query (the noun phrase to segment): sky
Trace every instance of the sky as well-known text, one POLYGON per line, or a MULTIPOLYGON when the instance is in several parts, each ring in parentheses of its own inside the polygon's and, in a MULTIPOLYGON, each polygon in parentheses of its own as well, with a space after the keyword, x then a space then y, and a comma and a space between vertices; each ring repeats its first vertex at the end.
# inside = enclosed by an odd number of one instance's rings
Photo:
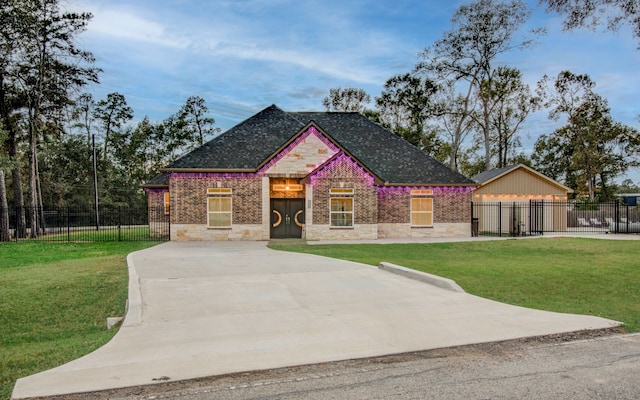
MULTIPOLYGON (((273 103, 287 111, 323 110, 322 100, 334 87, 354 87, 364 89, 373 98, 380 95, 385 81, 392 76, 410 71, 420 59, 419 53, 442 37, 443 33, 451 29, 451 17, 463 1, 419 0, 68 0, 67 6, 70 10, 91 12, 94 16, 87 29, 78 39, 80 46, 94 54, 97 66, 103 69, 99 84, 86 88, 98 100, 113 92, 122 93, 134 111, 136 122, 147 116, 151 121, 158 122, 175 113, 190 95, 204 97, 218 128, 224 131, 273 103)), ((563 70, 587 74, 597 83, 595 91, 608 100, 615 120, 640 129, 640 98, 640 57, 639 42, 625 26, 619 32, 580 30, 567 32, 562 30, 562 16, 546 13, 536 0, 526 0, 534 14, 525 28, 546 27, 547 34, 539 38, 536 47, 522 51, 516 50, 500 56, 496 63, 521 69, 525 81, 533 88, 544 74, 554 77, 563 70)), ((531 116, 521 132, 524 151, 529 155, 537 136, 550 133, 562 123, 549 121, 545 110, 531 116)), ((628 177, 640 182, 640 174, 634 171, 628 177)))

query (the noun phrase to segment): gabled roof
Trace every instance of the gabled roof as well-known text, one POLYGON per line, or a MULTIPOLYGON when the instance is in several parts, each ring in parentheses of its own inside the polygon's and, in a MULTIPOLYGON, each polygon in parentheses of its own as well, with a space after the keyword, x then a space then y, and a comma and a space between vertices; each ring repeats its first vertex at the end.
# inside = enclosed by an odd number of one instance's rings
POLYGON ((287 144, 303 133, 304 129, 312 122, 333 142, 348 154, 355 158, 381 181, 389 185, 418 185, 422 184, 445 185, 475 185, 475 183, 426 154, 403 139, 358 113, 326 112, 285 112, 276 106, 272 105, 230 129, 221 135, 165 167, 162 171, 248 171, 255 171, 273 157, 287 144))
POLYGON ((546 176, 535 170, 534 169, 523 164, 517 164, 515 165, 507 166, 502 168, 498 168, 483 172, 471 178, 481 186, 484 186, 518 169, 523 169, 531 173, 541 179, 572 194, 574 190, 561 184, 553 179, 546 176))
POLYGON ((500 168, 496 168, 488 171, 485 171, 471 178, 471 179, 479 184, 485 184, 501 176, 506 174, 511 171, 517 169, 519 165, 517 164, 500 168))

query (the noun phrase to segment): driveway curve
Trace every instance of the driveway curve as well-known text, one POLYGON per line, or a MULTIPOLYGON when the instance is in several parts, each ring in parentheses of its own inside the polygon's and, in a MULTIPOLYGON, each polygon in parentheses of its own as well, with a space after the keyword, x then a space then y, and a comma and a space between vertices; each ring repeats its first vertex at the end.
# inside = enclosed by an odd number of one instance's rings
POLYGON ((361 264, 311 255, 275 251, 267 248, 265 242, 169 242, 130 255, 130 309, 123 325, 111 341, 93 353, 59 367, 17 380, 12 398, 22 398, 94 391, 246 371, 350 359, 517 338, 615 326, 618 322, 596 317, 544 312, 499 303, 465 293, 454 292, 361 264))

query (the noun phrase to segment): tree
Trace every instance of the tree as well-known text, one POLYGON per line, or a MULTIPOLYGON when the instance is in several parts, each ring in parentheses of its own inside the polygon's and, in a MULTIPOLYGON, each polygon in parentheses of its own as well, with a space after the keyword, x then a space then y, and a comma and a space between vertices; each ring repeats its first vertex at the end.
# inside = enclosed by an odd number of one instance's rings
POLYGON ((103 160, 108 157, 108 150, 112 140, 112 135, 120 129, 129 121, 133 118, 133 110, 128 106, 124 95, 116 92, 108 94, 106 99, 100 100, 95 106, 94 116, 100 121, 104 136, 103 160))
POLYGON ((76 100, 73 105, 74 106, 71 118, 76 122, 72 127, 78 128, 86 134, 87 146, 90 147, 92 142, 92 134, 95 121, 96 102, 91 94, 87 93, 82 93, 76 100))
POLYGON ((179 112, 179 118, 183 119, 185 123, 185 127, 194 139, 194 141, 198 146, 202 146, 204 144, 205 140, 221 131, 219 128, 214 128, 215 120, 213 117, 207 117, 209 110, 205 103, 204 99, 198 96, 190 96, 182 107, 179 112))
POLYGON ((392 131, 411 143, 431 154, 437 152, 437 136, 433 130, 427 130, 427 120, 438 113, 438 105, 434 99, 440 88, 432 80, 413 74, 406 74, 394 76, 386 81, 381 96, 376 98, 376 103, 383 125, 389 127, 392 131))
POLYGON ((371 101, 371 98, 364 90, 350 87, 344 88, 339 87, 330 89, 329 96, 325 97, 322 102, 327 111, 352 112, 356 112, 363 113, 368 105, 371 101))
POLYGON ((608 30, 617 31, 621 25, 626 23, 631 27, 634 36, 640 40, 640 3, 635 0, 540 0, 540 3, 547 3, 547 11, 553 11, 565 15, 564 28, 570 30, 580 27, 585 27, 593 29, 598 26, 603 24, 604 19, 608 30))
POLYGON ((462 152, 464 154, 463 144, 472 131, 473 121, 470 117, 470 111, 474 109, 470 102, 472 101, 472 97, 459 94, 455 92, 454 82, 449 82, 445 87, 442 93, 441 103, 443 107, 443 111, 439 118, 442 131, 447 138, 448 156, 449 160, 448 163, 450 168, 457 171, 461 170, 459 161, 462 152))
MULTIPOLYGON (((588 195, 591 200, 595 200, 599 192, 600 200, 608 200, 612 193, 610 183, 613 179, 626 171, 629 167, 638 165, 637 154, 640 143, 637 131, 613 120, 606 100, 594 92, 595 83, 586 75, 578 75, 564 70, 558 76, 551 89, 547 85, 547 104, 552 107, 550 117, 557 120, 566 114, 567 124, 556 131, 550 137, 542 136, 535 147, 543 153, 534 157, 538 161, 548 161, 554 157, 560 160, 556 163, 552 163, 553 168, 564 173, 569 185, 579 194, 588 195)), ((549 82, 546 76, 539 86, 541 92, 549 82)))
POLYGON ((24 100, 29 148, 29 184, 31 215, 31 236, 35 237, 42 231, 44 219, 42 215, 38 216, 34 211, 42 209, 42 196, 38 170, 38 145, 44 131, 46 117, 54 115, 58 111, 69 104, 69 92, 91 81, 96 83, 99 70, 91 66, 94 61, 92 54, 75 47, 74 38, 84 30, 92 16, 88 13, 62 13, 59 8, 58 0, 46 0, 31 2, 9 0, 7 7, 12 16, 11 21, 16 34, 14 38, 14 49, 8 71, 13 80, 13 87, 24 100))
MULTIPOLYGON (((494 135, 491 140, 493 153, 497 155, 496 168, 506 167, 515 156, 514 151, 519 142, 517 135, 521 126, 530 113, 540 108, 541 104, 541 98, 532 95, 529 86, 523 83, 520 71, 513 68, 501 66, 494 70, 491 79, 483 81, 480 86, 479 95, 489 111, 488 122, 490 132, 494 135)), ((485 123, 484 118, 475 117, 475 120, 480 124, 485 123)))
POLYGON ((468 124, 467 119, 472 118, 472 112, 476 113, 475 120, 484 143, 485 155, 485 169, 491 169, 491 105, 483 96, 478 96, 478 102, 472 101, 472 96, 478 93, 482 84, 491 86, 495 61, 500 55, 517 48, 522 49, 531 45, 537 35, 542 33, 542 29, 536 29, 524 38, 516 40, 516 34, 530 17, 530 13, 523 1, 515 0, 502 2, 495 0, 478 0, 469 4, 462 5, 452 16, 453 29, 445 33, 442 39, 438 40, 431 48, 427 48, 422 54, 423 62, 418 66, 419 70, 435 76, 438 80, 451 82, 454 87, 462 89, 462 99, 457 108, 457 125, 454 132, 454 137, 462 136, 461 132, 468 124))

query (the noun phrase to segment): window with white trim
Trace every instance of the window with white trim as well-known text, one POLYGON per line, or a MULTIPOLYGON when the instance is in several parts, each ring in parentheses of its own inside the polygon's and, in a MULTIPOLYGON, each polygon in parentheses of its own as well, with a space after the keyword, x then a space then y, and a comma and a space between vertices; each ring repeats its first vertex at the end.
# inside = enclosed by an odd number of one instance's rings
POLYGON ((232 223, 232 188, 207 188, 207 228, 230 228, 232 223))
POLYGON ((354 221, 354 197, 353 199, 354 189, 335 188, 337 189, 330 189, 330 227, 353 227, 354 221))
POLYGON ((411 226, 418 227, 433 227, 433 190, 411 190, 411 226))

